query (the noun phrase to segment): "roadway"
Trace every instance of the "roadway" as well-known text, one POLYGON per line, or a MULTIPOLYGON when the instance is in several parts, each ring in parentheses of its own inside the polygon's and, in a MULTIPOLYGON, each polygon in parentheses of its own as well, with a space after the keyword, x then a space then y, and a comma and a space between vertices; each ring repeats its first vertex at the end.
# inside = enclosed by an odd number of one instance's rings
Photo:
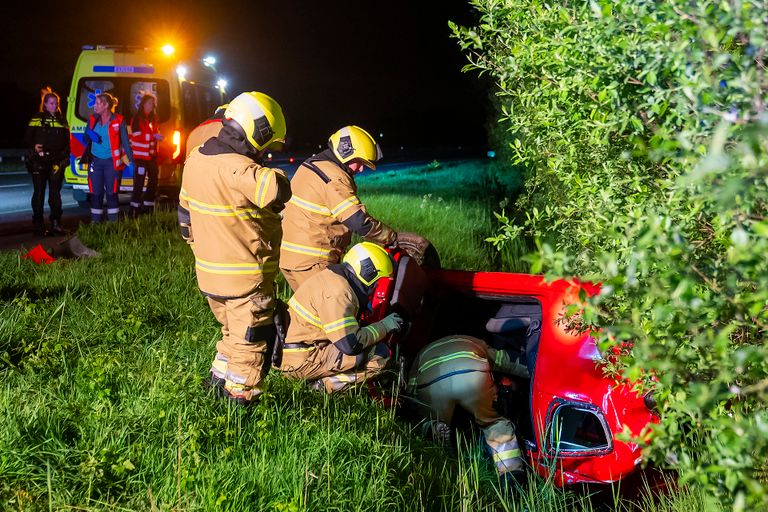
MULTIPOLYGON (((6 169, 0 173, 0 251, 22 247, 30 248, 40 243, 47 249, 62 241, 65 237, 41 237, 32 235, 32 212, 30 202, 33 190, 31 178, 23 168, 23 164, 19 163, 19 169, 6 169)), ((65 230, 74 233, 81 223, 89 223, 90 214, 88 209, 80 207, 74 199, 72 188, 63 187, 62 192, 63 215, 62 223, 65 230)), ((391 158, 389 162, 378 167, 382 171, 388 171, 432 162, 433 156, 414 154, 398 158, 391 158)), ((265 164, 282 168, 290 177, 301 160, 297 159, 289 163, 285 157, 265 164)), ((127 209, 128 194, 121 193, 121 209, 127 209)), ((49 210, 46 193, 45 204, 45 216, 47 225, 49 210)), ((453 155, 443 155, 451 159, 463 159, 453 155)))

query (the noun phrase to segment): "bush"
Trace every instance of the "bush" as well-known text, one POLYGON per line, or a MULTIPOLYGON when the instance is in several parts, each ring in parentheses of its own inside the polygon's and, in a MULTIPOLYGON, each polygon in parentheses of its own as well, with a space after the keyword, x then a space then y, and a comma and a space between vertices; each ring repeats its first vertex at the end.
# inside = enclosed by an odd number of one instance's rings
POLYGON ((575 274, 603 281, 603 291, 584 312, 588 323, 603 326, 600 336, 603 349, 630 338, 634 341, 633 357, 623 359, 625 376, 655 381, 662 417, 647 455, 650 459, 677 469, 683 482, 695 481, 738 508, 765 506, 768 498, 758 475, 768 459, 768 415, 765 411, 768 385, 768 265, 764 256, 768 248, 768 119, 766 112, 766 4, 756 0, 732 2, 671 0, 666 2, 625 1, 549 2, 538 0, 473 0, 481 17, 478 27, 451 27, 470 60, 469 68, 494 77, 499 121, 494 135, 510 165, 526 168, 525 190, 495 243, 502 246, 522 234, 536 238, 539 250, 531 256, 533 269, 555 275, 575 274))

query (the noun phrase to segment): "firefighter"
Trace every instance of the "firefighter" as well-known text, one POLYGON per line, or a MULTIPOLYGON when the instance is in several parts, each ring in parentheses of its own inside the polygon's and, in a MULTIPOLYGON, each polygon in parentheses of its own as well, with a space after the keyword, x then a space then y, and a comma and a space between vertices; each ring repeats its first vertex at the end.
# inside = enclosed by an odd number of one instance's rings
POLYGON ((358 324, 360 315, 368 305, 368 297, 375 283, 382 277, 389 277, 393 271, 393 263, 388 253, 379 246, 366 241, 352 247, 344 257, 341 264, 333 264, 307 279, 288 302, 290 322, 282 352, 282 360, 277 366, 287 378, 308 380, 313 388, 330 392, 338 391, 382 371, 390 358, 389 348, 381 341, 388 333, 398 330, 404 321, 394 312, 378 322, 362 327, 358 324))
POLYGON ((157 143, 164 138, 159 132, 159 121, 156 111, 156 97, 151 94, 142 94, 137 111, 131 122, 129 129, 130 142, 133 153, 135 166, 133 180, 133 187, 130 205, 132 216, 136 217, 144 211, 153 211, 158 181, 157 143), (146 191, 143 190, 146 181, 146 191))
POLYGON ((33 229, 35 235, 43 235, 47 233, 44 224, 44 199, 46 184, 48 187, 48 203, 50 208, 51 234, 60 235, 64 233, 61 227, 62 205, 61 196, 64 168, 68 165, 70 149, 69 142, 70 137, 69 128, 60 110, 60 100, 58 94, 49 88, 42 90, 40 112, 35 114, 29 122, 24 141, 31 149, 25 162, 33 181, 33 194, 31 202, 33 213, 33 229))
POLYGON ((210 138, 218 135, 221 129, 224 116, 228 104, 224 104, 216 108, 213 116, 201 123, 191 131, 187 139, 185 149, 186 152, 185 159, 188 158, 193 149, 201 145, 210 138))
POLYGON ((290 183, 282 170, 263 167, 260 162, 264 153, 282 144, 286 135, 286 123, 280 106, 274 99, 258 91, 239 94, 226 108, 220 133, 192 151, 185 164, 178 209, 181 234, 193 248, 198 284, 221 327, 222 338, 216 345, 217 352, 212 364, 210 382, 220 394, 243 404, 251 403, 261 392, 260 384, 270 366, 269 350, 275 339, 273 283, 278 270, 279 248, 282 234, 280 212, 290 197, 290 183))
POLYGON ((346 126, 332 135, 329 140, 329 148, 303 162, 291 180, 293 195, 284 213, 284 233, 280 261, 281 271, 294 292, 310 277, 330 265, 338 263, 351 241, 352 231, 369 241, 385 246, 393 244, 398 237, 395 231, 369 215, 358 197, 354 176, 363 171, 365 167, 376 168, 376 163, 382 156, 381 150, 371 135, 358 126, 346 126))
POLYGON ((512 423, 497 412, 494 407, 497 391, 491 372, 499 372, 529 378, 527 367, 520 363, 507 351, 494 349, 478 338, 461 335, 443 337, 420 350, 411 368, 406 395, 410 397, 409 405, 413 405, 419 416, 426 419, 424 425, 439 442, 447 443, 450 439, 450 425, 456 406, 460 407, 474 416, 475 421, 482 429, 487 447, 490 452, 499 475, 517 480, 523 476, 525 466, 512 423))

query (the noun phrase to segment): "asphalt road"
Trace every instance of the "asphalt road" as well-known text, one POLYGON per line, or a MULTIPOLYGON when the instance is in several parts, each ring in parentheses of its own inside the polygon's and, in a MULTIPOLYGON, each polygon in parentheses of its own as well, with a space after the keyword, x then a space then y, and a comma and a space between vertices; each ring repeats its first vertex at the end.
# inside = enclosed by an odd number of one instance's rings
MULTIPOLYGON (((30 202, 33 190, 31 177, 26 171, 0 173, 0 224, 7 224, 11 219, 31 217, 31 207, 30 202)), ((65 214, 77 214, 83 211, 73 198, 71 189, 62 189, 62 201, 65 214)), ((49 211, 46 197, 45 211, 47 216, 49 211)))
MULTIPOLYGON (((0 250, 29 249, 40 243, 47 250, 67 237, 36 236, 32 234, 32 212, 30 202, 33 190, 31 179, 21 164, 18 171, 0 171, 0 250)), ((69 233, 75 233, 80 224, 87 224, 90 219, 89 209, 80 207, 73 198, 72 189, 64 187, 62 191, 63 214, 62 219, 63 228, 69 233)), ((413 154, 411 158, 391 159, 396 161, 379 166, 379 171, 385 171, 428 163, 434 158, 413 154)), ((290 177, 300 162, 292 162, 276 161, 271 164, 285 170, 290 177)), ((127 210, 128 194, 121 194, 121 209, 127 210)), ((49 212, 46 193, 45 204, 45 216, 47 224, 49 212)), ((461 159, 451 155, 450 159, 461 159)))

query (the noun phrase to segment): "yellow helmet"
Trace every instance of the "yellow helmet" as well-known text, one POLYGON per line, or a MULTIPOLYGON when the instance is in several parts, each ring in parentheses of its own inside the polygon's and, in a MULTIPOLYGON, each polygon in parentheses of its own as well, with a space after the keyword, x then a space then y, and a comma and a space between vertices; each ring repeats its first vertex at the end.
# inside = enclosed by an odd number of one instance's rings
POLYGON ((393 272, 393 265, 391 257, 382 247, 370 242, 362 242, 353 246, 345 255, 342 261, 350 266, 356 276, 364 285, 369 286, 382 277, 390 277, 393 272))
POLYGON ((351 125, 343 127, 332 135, 329 140, 329 144, 330 148, 336 157, 344 164, 354 160, 361 160, 365 166, 375 169, 377 161, 381 159, 383 155, 379 146, 370 134, 362 128, 351 125))
POLYGON ((279 149, 285 143, 286 131, 286 122, 280 105, 272 98, 265 94, 251 91, 240 94, 227 105, 224 115, 225 123, 229 124, 233 121, 241 128, 249 144, 259 151, 271 146, 272 149, 279 149))

